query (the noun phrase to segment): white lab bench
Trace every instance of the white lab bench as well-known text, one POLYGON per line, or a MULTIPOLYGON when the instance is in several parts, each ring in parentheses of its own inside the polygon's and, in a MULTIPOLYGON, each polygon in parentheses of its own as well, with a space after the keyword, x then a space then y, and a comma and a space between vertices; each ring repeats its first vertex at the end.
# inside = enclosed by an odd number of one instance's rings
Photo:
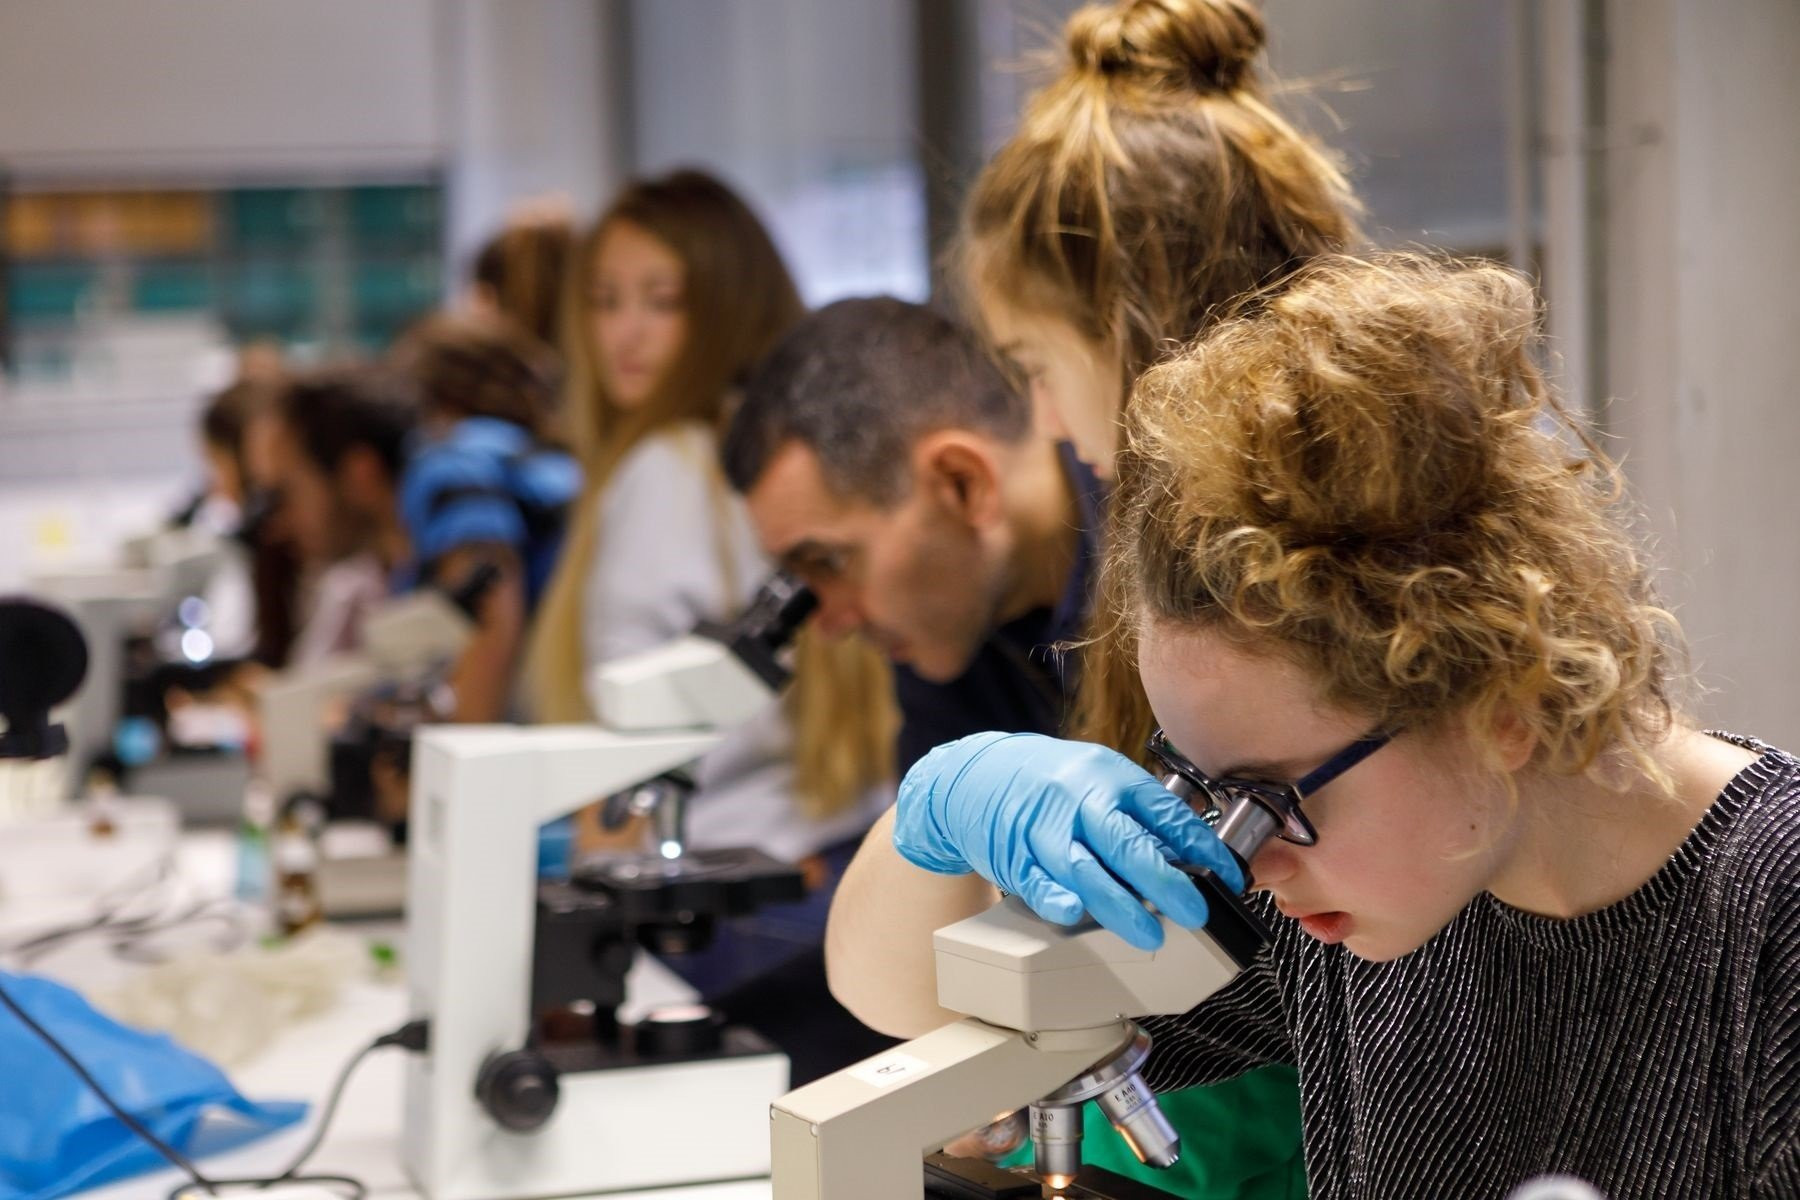
MULTIPOLYGON (((230 1153, 208 1157, 198 1164, 212 1177, 258 1177, 279 1172, 308 1139, 330 1087, 343 1065, 373 1038, 405 1021, 405 986, 397 982, 354 982, 329 1012, 289 1028, 255 1058, 229 1074, 241 1093, 256 1100, 300 1099, 313 1105, 305 1122, 230 1153)), ((325 1140, 307 1165, 307 1172, 350 1174, 366 1183, 371 1200, 398 1200, 419 1195, 403 1172, 399 1156, 404 1051, 389 1049, 370 1054, 352 1076, 325 1140)), ((180 837, 176 874, 194 898, 230 896, 235 848, 230 834, 198 831, 180 837)), ((89 937, 41 959, 30 969, 83 991, 115 984, 132 966, 113 958, 100 939, 89 937)), ((772 1192, 766 1179, 606 1194, 608 1200, 768 1200, 772 1192)), ((0 937, 7 939, 84 917, 90 902, 50 904, 0 905, 0 937)), ((78 1194, 85 1200, 163 1200, 184 1178, 171 1167, 78 1194)), ((357 930, 399 936, 397 926, 380 931, 357 925, 357 930)))

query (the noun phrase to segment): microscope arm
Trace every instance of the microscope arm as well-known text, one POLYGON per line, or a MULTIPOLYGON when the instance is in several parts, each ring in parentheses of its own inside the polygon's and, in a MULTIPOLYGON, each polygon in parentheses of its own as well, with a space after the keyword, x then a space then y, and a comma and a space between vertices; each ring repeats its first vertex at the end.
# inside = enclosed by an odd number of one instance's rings
POLYGON ((781 693, 791 675, 786 653, 802 624, 817 607, 817 598, 795 578, 779 571, 765 581, 740 615, 726 626, 703 622, 693 633, 644 652, 613 659, 593 669, 588 680, 588 693, 601 723, 618 730, 695 728, 730 729, 759 714, 781 693))
POLYGON ((1008 1112, 1046 1100, 1064 1105, 1063 1086, 1131 1052, 1130 1076, 1146 1048, 1129 1017, 1183 1013, 1230 982, 1253 958, 1264 934, 1236 905, 1236 898, 1201 868, 1188 868, 1214 905, 1214 919, 1206 930, 1185 930, 1163 916, 1164 945, 1157 951, 1138 950, 1089 920, 1069 928, 1042 921, 1016 896, 934 934, 939 1004, 970 1016, 793 1092, 777 1101, 771 1112, 775 1200, 916 1200, 924 1187, 920 1153, 1008 1112))
POLYGON ((1046 1095, 1112 1052, 1130 1037, 1129 1023, 1120 1020, 1088 1029, 1020 1034, 969 1017, 788 1094, 771 1110, 772 1163, 780 1200, 918 1200, 925 1186, 922 1157, 958 1135, 1021 1106, 1023 1099, 1046 1095))
POLYGON ((1239 930, 1233 923, 1236 914, 1214 894, 1214 916, 1205 930, 1188 930, 1161 916, 1165 944, 1156 951, 1139 950, 1088 919, 1073 927, 1054 925, 1037 917, 1019 897, 1008 897, 984 912, 934 933, 938 1001, 944 1008, 1013 1030, 1062 1030, 1088 1028, 1127 1017, 1182 1014, 1230 982, 1255 958, 1258 932, 1239 930))
POLYGON ((689 634, 645 652, 609 661, 591 669, 587 692, 602 724, 617 730, 643 730, 697 728, 730 729, 771 705, 775 693, 723 643, 703 635, 689 634))

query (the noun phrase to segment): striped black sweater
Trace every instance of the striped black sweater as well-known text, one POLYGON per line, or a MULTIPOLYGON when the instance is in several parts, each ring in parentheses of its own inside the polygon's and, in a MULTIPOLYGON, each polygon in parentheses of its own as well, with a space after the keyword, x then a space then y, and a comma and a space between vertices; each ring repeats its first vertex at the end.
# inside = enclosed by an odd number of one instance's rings
POLYGON ((1188 1014, 1142 1021, 1155 1040, 1147 1079, 1159 1091, 1218 1081, 1268 1061, 1294 1064, 1299 1072, 1309 1189, 1313 1200, 1488 1200, 1541 1173, 1567 1173, 1590 1181, 1609 1197, 1800 1197, 1800 760, 1760 744, 1733 738, 1762 755, 1731 782, 1666 865, 1631 896, 1603 910, 1566 921, 1530 916, 1483 894, 1423 948, 1394 962, 1370 963, 1312 939, 1269 909, 1276 941, 1260 964, 1188 1014))

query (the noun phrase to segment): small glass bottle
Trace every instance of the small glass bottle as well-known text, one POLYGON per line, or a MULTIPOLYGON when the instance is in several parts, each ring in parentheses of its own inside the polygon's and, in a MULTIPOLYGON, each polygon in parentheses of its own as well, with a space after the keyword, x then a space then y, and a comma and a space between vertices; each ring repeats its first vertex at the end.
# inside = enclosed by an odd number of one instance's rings
POLYGON ((274 873, 273 907, 277 926, 282 936, 291 936, 318 922, 323 915, 318 888, 318 851, 312 836, 300 814, 290 808, 282 817, 276 828, 271 847, 274 873))
POLYGON ((255 905, 267 903, 270 897, 271 858, 270 839, 275 806, 272 792, 267 784, 259 780, 252 780, 247 788, 238 830, 235 896, 243 903, 255 905))
POLYGON ((89 835, 97 840, 111 839, 118 833, 118 785, 114 775, 97 768, 89 773, 86 790, 86 802, 87 825, 89 835))

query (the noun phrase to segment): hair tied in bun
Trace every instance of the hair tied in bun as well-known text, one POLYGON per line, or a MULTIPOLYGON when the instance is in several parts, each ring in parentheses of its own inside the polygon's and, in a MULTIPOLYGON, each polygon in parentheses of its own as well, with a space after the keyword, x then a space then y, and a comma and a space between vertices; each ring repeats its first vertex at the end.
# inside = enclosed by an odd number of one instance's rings
POLYGON ((1076 12, 1067 25, 1067 48, 1074 68, 1111 80, 1125 79, 1203 93, 1234 91, 1244 86, 1265 43, 1265 27, 1259 10, 1247 0, 1129 0, 1120 4, 1091 6, 1076 12))

